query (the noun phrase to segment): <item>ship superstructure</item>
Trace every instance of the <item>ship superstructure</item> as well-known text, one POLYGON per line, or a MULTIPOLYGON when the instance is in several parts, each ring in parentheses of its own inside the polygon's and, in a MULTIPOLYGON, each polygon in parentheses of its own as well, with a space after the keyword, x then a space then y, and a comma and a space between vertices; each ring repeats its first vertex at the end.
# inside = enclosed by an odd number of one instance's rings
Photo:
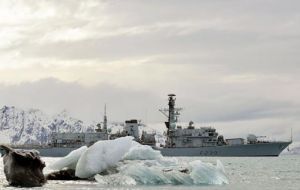
POLYGON ((55 147, 80 147, 85 145, 89 146, 100 140, 108 140, 109 136, 107 126, 107 124, 106 105, 105 104, 104 110, 103 123, 103 127, 101 127, 101 123, 98 123, 95 132, 91 132, 71 133, 67 133, 53 132, 50 146, 55 147))
POLYGON ((142 127, 143 128, 144 126, 144 124, 140 123, 142 122, 136 119, 130 119, 132 120, 127 120, 125 121, 125 125, 122 131, 116 132, 118 133, 112 134, 110 135, 110 139, 115 139, 121 137, 127 136, 131 136, 134 137, 134 140, 142 144, 147 145, 155 146, 156 141, 155 140, 155 133, 147 133, 146 131, 142 130, 142 133, 140 133, 142 127))
POLYGON ((218 136, 218 134, 214 128, 210 127, 204 127, 196 129, 194 126, 192 121, 190 121, 188 127, 184 128, 176 124, 180 115, 181 108, 175 108, 175 94, 169 94, 169 108, 165 109, 159 109, 168 119, 168 120, 165 124, 167 128, 166 139, 165 147, 169 148, 176 147, 184 148, 185 147, 193 147, 214 146, 224 144, 224 140, 222 136, 218 136))

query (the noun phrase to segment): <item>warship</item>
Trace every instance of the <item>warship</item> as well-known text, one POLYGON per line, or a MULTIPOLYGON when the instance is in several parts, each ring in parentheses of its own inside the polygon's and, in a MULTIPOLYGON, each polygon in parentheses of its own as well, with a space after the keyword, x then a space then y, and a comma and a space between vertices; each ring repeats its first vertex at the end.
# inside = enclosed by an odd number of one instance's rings
POLYGON ((165 124, 167 129, 165 146, 159 147, 153 147, 157 150, 161 151, 162 155, 167 156, 213 156, 228 157, 232 156, 237 157, 268 156, 278 156, 288 145, 292 143, 292 136, 290 141, 272 141, 260 140, 260 138, 252 134, 248 135, 247 139, 239 138, 224 139, 223 135, 219 135, 216 131, 216 129, 211 127, 207 127, 195 128, 192 121, 185 129, 177 124, 181 109, 175 107, 176 95, 174 94, 169 94, 168 108, 159 110, 169 119, 165 124))
POLYGON ((292 143, 292 136, 290 141, 270 141, 264 140, 259 137, 252 134, 248 135, 247 139, 239 138, 224 139, 223 135, 219 135, 215 128, 211 127, 204 127, 196 128, 192 120, 187 127, 178 126, 178 121, 182 108, 175 107, 176 95, 174 94, 168 94, 168 108, 158 110, 163 113, 168 119, 165 123, 166 129, 165 137, 166 139, 163 145, 156 142, 155 133, 148 133, 144 130, 140 135, 140 130, 142 125, 140 121, 133 119, 125 121, 125 124, 123 130, 113 134, 108 130, 107 123, 106 107, 105 105, 103 122, 98 124, 95 132, 83 133, 60 133, 56 132, 52 133, 51 142, 45 146, 27 147, 25 146, 13 148, 31 149, 35 149, 39 151, 41 156, 54 157, 60 157, 65 156, 72 151, 82 146, 89 146, 100 140, 105 140, 114 139, 126 136, 133 136, 134 140, 144 145, 149 145, 154 149, 160 151, 163 156, 200 156, 223 157, 245 157, 268 156, 278 156, 288 145, 292 143))

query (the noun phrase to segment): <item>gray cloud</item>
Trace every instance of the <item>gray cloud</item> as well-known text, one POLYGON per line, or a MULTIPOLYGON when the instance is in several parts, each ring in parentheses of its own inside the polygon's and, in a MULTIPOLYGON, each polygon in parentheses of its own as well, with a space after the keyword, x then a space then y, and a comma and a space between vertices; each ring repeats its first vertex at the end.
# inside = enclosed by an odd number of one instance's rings
POLYGON ((42 1, 2 1, 0 8, 1 21, 0 44, 0 105, 13 105, 23 108, 40 108, 46 112, 55 113, 67 108, 74 116, 88 121, 101 119, 103 106, 107 102, 111 120, 123 120, 134 117, 140 118, 149 122, 161 122, 165 119, 157 112, 159 107, 166 105, 166 94, 173 92, 178 94, 178 105, 184 107, 182 121, 193 120, 200 123, 216 123, 232 132, 232 125, 243 125, 239 131, 248 130, 256 130, 262 133, 268 129, 275 135, 282 133, 287 134, 286 128, 282 127, 285 123, 299 129, 300 79, 299 55, 300 33, 300 2, 296 0, 286 2, 278 0, 220 1, 146 1, 75 1, 42 1))
POLYGON ((76 83, 67 83, 50 78, 32 83, 28 82, 19 85, 9 86, 2 86, 0 91, 1 103, 3 105, 11 105, 27 109, 30 108, 39 108, 51 114, 59 112, 65 109, 71 113, 74 116, 89 122, 94 120, 97 121, 102 120, 104 104, 107 104, 110 119, 116 121, 122 121, 129 118, 137 118, 146 119, 147 109, 152 112, 153 107, 155 109, 159 100, 156 95, 146 92, 123 88, 118 88, 108 84, 100 84, 92 88, 82 86, 76 83))
MULTIPOLYGON (((193 60, 181 60, 196 64, 205 63, 222 65, 233 72, 254 72, 263 73, 267 72, 286 73, 300 71, 297 65, 299 61, 299 35, 300 31, 299 22, 300 17, 298 9, 298 0, 287 3, 280 1, 228 1, 224 2, 216 1, 192 1, 185 3, 178 1, 170 1, 162 2, 156 1, 149 3, 145 6, 144 2, 136 1, 127 2, 119 1, 88 1, 89 3, 82 2, 77 4, 67 1, 49 3, 45 0, 40 3, 25 4, 35 13, 43 7, 48 6, 56 13, 45 18, 29 17, 24 23, 13 25, 21 36, 10 46, 9 50, 18 52, 21 59, 54 59, 66 61, 73 60, 82 60, 82 64, 89 60, 98 60, 99 64, 109 61, 124 59, 134 59, 142 57, 170 55, 179 55, 171 62, 177 62, 182 59, 181 56, 198 58, 193 60), (56 37, 68 30, 73 30, 82 32, 84 36, 78 39, 68 40, 71 35, 56 37)), ((165 64, 161 60, 157 60, 161 64, 165 64)))
MULTIPOLYGON (((2 86, 0 92, 1 105, 12 105, 24 108, 40 108, 50 113, 55 113, 65 109, 69 111, 77 117, 87 121, 98 120, 102 119, 103 108, 105 103, 107 104, 111 119, 121 121, 130 118, 140 118, 149 122, 157 122, 164 118, 158 113, 158 109, 162 107, 167 107, 167 92, 162 94, 155 92, 126 88, 122 88, 108 84, 101 84, 91 87, 86 87, 76 83, 67 83, 54 79, 51 78, 35 82, 28 82, 12 86, 2 86)), ((252 98, 249 96, 238 97, 240 96, 221 96, 218 94, 208 96, 204 94, 192 94, 190 97, 185 95, 181 96, 182 92, 178 93, 177 105, 184 108, 182 121, 193 120, 197 122, 211 122, 249 120, 255 119, 278 118, 276 117, 287 118, 296 118, 300 113, 299 105, 291 101, 272 101, 267 99, 256 97, 253 93, 252 98)))

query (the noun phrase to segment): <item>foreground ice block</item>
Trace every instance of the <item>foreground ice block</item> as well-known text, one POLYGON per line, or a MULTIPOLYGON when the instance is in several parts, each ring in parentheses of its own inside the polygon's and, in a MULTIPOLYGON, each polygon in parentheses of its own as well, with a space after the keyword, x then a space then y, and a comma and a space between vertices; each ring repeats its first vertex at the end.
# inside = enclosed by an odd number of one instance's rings
POLYGON ((55 170, 60 170, 66 168, 70 169, 74 169, 75 171, 77 163, 82 154, 88 149, 87 146, 83 146, 71 152, 66 156, 57 161, 49 166, 50 169, 55 170))
POLYGON ((159 151, 155 150, 151 147, 147 145, 142 145, 134 141, 132 142, 132 146, 129 150, 124 156, 123 159, 126 160, 155 160, 160 159, 163 157, 159 151))
POLYGON ((76 169, 75 175, 80 178, 90 178, 108 168, 117 164, 129 150, 131 148, 132 144, 133 137, 129 136, 128 137, 124 137, 113 140, 99 141, 94 144, 85 151, 81 156, 77 164, 76 169))
POLYGON ((204 163, 199 160, 194 161, 190 162, 180 162, 171 166, 169 164, 165 164, 159 160, 131 160, 129 161, 125 161, 123 164, 119 165, 117 169, 119 172, 115 174, 109 175, 96 175, 95 178, 98 183, 104 185, 112 185, 116 186, 121 185, 166 185, 166 184, 171 185, 220 185, 229 183, 225 173, 223 169, 222 163, 218 161, 216 165, 209 163, 204 163))

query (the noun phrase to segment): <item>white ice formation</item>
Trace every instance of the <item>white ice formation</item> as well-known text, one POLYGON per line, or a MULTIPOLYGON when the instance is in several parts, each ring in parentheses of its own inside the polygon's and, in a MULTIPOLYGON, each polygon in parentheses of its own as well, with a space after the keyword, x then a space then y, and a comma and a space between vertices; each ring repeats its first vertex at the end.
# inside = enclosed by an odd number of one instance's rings
POLYGON ((101 175, 97 174, 95 177, 98 183, 105 185, 163 185, 167 184, 172 185, 217 185, 228 184, 228 180, 225 174, 221 168, 222 168, 221 162, 217 162, 217 167, 209 163, 204 163, 198 160, 188 163, 182 163, 171 165, 165 165, 155 159, 150 161, 129 161, 122 164, 118 167, 119 173, 114 174, 110 175, 101 175))
POLYGON ((66 168, 70 169, 74 169, 75 171, 77 163, 82 154, 88 149, 87 146, 83 146, 71 152, 66 156, 59 160, 49 166, 49 169, 56 170, 60 170, 66 168))
POLYGON ((161 159, 162 157, 161 153, 157 150, 152 149, 151 147, 146 145, 142 145, 134 141, 132 142, 132 146, 129 150, 124 156, 123 159, 126 160, 154 160, 161 159))
POLYGON ((67 167, 70 168, 74 168, 76 159, 77 161, 75 174, 81 178, 89 178, 94 177, 99 184, 106 185, 112 185, 116 186, 121 185, 153 185, 164 184, 187 185, 217 185, 228 184, 228 180, 225 173, 222 163, 219 161, 215 164, 201 162, 200 160, 189 162, 172 158, 167 158, 162 156, 159 151, 154 150, 149 146, 142 145, 134 141, 132 137, 123 137, 115 140, 99 141, 87 149, 76 150, 76 152, 71 152, 69 155, 53 164, 53 168, 58 169, 67 167), (79 154, 80 156, 78 161, 79 154))
POLYGON ((133 139, 133 137, 129 136, 127 137, 120 138, 113 140, 111 140, 99 141, 94 144, 85 151, 81 156, 77 164, 76 169, 75 175, 81 178, 88 178, 93 176, 99 173, 112 166, 113 166, 121 160, 124 155, 128 152, 132 145, 133 139))

